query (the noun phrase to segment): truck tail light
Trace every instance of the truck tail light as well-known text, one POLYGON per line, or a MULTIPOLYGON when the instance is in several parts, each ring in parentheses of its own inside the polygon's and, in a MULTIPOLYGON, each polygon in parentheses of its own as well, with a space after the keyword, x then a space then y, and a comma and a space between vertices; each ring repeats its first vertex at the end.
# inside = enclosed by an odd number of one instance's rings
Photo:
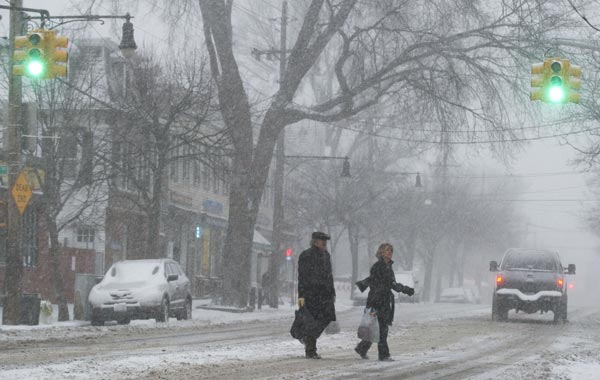
POLYGON ((562 289, 564 285, 564 279, 562 278, 558 278, 556 281, 557 287, 562 289))
POLYGON ((498 286, 502 286, 504 283, 504 278, 502 274, 498 274, 496 277, 496 285, 498 286))

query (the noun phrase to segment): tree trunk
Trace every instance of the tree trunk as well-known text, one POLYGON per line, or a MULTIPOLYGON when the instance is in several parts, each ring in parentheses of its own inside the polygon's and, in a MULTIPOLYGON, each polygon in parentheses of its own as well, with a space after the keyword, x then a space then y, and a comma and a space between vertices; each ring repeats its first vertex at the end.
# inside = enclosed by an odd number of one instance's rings
POLYGON ((425 271, 423 287, 423 300, 428 301, 430 300, 431 289, 432 285, 433 271, 433 259, 434 255, 433 252, 427 251, 424 260, 425 271))
POLYGON ((241 307, 246 307, 248 302, 248 293, 250 282, 251 254, 254 228, 258 209, 258 204, 249 200, 250 190, 245 179, 234 179, 234 183, 247 184, 240 186, 232 186, 230 193, 229 219, 223 253, 224 270, 223 281, 223 304, 241 307))
POLYGON ((352 222, 347 225, 348 236, 350 245, 350 249, 352 262, 352 268, 351 291, 350 298, 353 299, 355 288, 354 284, 358 281, 358 268, 359 246, 359 226, 352 222))
POLYGON ((65 295, 64 285, 61 267, 62 267, 61 259, 62 255, 61 247, 59 243, 58 231, 56 221, 54 217, 47 215, 46 217, 46 221, 49 233, 50 241, 49 249, 50 253, 52 270, 54 278, 54 289, 57 300, 59 313, 58 314, 58 321, 69 321, 70 319, 67 301, 65 295))
POLYGON ((435 296, 435 302, 439 302, 440 300, 440 296, 441 294, 443 273, 441 269, 438 269, 438 275, 436 279, 435 296))
POLYGON ((153 195, 152 205, 148 213, 148 225, 147 234, 148 232, 147 243, 146 258, 158 258, 162 257, 162 253, 159 248, 160 230, 160 223, 161 213, 160 206, 161 202, 158 200, 156 195, 153 195))
POLYGON ((403 265, 404 270, 411 271, 413 270, 415 253, 416 249, 416 233, 412 231, 407 238, 405 242, 406 251, 404 255, 405 257, 401 261, 403 265))

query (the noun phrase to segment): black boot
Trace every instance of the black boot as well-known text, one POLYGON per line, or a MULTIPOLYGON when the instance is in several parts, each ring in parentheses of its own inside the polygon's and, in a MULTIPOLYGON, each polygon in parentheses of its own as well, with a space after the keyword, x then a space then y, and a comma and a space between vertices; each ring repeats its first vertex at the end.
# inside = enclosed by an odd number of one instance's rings
POLYGON ((354 350, 361 358, 366 360, 369 359, 368 354, 367 356, 366 352, 362 352, 360 348, 360 344, 356 346, 354 350))
POLYGON ((316 342, 316 338, 308 336, 304 338, 305 350, 305 357, 309 359, 321 359, 321 356, 317 354, 316 342))

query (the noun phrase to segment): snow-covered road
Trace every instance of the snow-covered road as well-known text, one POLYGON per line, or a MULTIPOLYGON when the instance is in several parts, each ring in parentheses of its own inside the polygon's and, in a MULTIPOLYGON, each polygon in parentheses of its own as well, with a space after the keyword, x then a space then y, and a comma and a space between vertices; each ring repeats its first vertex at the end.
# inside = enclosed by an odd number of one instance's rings
POLYGON ((372 360, 361 360, 352 350, 357 341, 355 331, 362 309, 347 307, 337 314, 343 331, 335 335, 325 335, 317 342, 324 359, 317 361, 303 359, 303 347, 288 335, 293 313, 291 308, 274 311, 267 310, 235 317, 219 312, 205 312, 210 317, 198 318, 204 312, 197 309, 194 321, 172 321, 168 324, 157 324, 153 322, 135 323, 131 326, 111 326, 99 328, 88 326, 65 326, 33 330, 0 330, 0 379, 83 379, 87 380, 108 379, 311 379, 443 379, 447 380, 532 379, 573 380, 594 379, 595 374, 600 373, 600 310, 581 307, 571 309, 569 324, 553 325, 551 314, 527 316, 511 314, 511 323, 494 323, 490 321, 490 307, 485 305, 431 304, 402 304, 397 311, 397 319, 390 331, 390 349, 396 361, 383 363, 376 361, 376 346, 371 353, 372 360))

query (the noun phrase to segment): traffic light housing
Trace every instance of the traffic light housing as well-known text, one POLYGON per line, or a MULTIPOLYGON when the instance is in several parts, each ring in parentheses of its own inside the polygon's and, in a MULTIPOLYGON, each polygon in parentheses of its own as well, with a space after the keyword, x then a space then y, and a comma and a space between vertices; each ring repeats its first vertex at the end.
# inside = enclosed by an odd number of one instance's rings
POLYGON ((48 51, 48 57, 49 69, 48 67, 49 78, 59 77, 67 77, 67 70, 68 52, 65 50, 68 46, 68 38, 65 36, 56 36, 54 31, 48 31, 48 41, 47 45, 48 51))
POLYGON ((30 32, 25 36, 20 36, 15 38, 15 51, 13 55, 14 64, 12 69, 13 75, 22 76, 26 76, 32 79, 50 79, 59 76, 67 76, 67 70, 66 63, 68 59, 68 54, 65 49, 68 45, 68 37, 56 36, 54 31, 41 29, 37 29, 30 32))
POLYGON ((581 68, 575 65, 571 65, 569 59, 555 58, 546 58, 543 63, 539 63, 531 65, 531 100, 539 100, 548 103, 560 104, 570 102, 575 103, 579 103, 580 97, 578 90, 581 84, 581 68))
POLYGON ((568 81, 570 101, 576 103, 580 103, 580 96, 579 89, 581 88, 582 68, 579 66, 570 64, 569 71, 569 81, 568 81))
POLYGON ((24 75, 30 78, 37 79, 45 78, 47 66, 45 56, 45 34, 43 30, 35 30, 24 36, 15 37, 15 50, 13 56, 15 63, 19 63, 13 66, 13 75, 24 75))
POLYGON ((285 252, 285 255, 287 260, 291 260, 292 259, 292 255, 293 253, 292 249, 288 247, 285 252))

